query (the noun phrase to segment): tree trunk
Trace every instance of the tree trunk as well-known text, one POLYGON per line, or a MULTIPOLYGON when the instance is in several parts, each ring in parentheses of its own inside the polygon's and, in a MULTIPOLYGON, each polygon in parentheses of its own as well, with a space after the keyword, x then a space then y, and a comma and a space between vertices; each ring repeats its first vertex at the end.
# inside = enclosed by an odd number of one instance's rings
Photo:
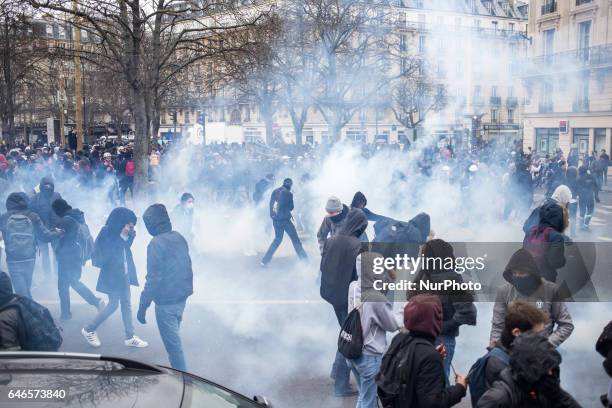
POLYGON ((271 146, 273 144, 274 140, 274 136, 273 131, 274 133, 273 124, 273 117, 271 114, 262 112, 263 120, 264 118, 265 128, 265 132, 266 144, 271 146))
POLYGON ((141 87, 140 89, 132 89, 134 100, 133 112, 135 124, 134 151, 135 172, 134 183, 134 191, 139 195, 145 193, 148 185, 148 157, 149 135, 149 129, 145 105, 144 93, 141 87))

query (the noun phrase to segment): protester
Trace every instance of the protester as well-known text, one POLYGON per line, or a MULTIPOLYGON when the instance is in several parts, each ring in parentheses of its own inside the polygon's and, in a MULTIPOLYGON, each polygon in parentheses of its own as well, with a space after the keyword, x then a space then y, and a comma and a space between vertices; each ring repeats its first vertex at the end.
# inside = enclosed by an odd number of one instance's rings
MULTIPOLYGON (((608 376, 612 378, 612 320, 605 327, 597 341, 596 346, 596 350, 600 355, 604 357, 603 367, 608 376)), ((612 407, 612 379, 610 381, 607 393, 601 396, 602 405, 607 408, 612 407)))
POLYGON ((548 320, 547 315, 541 310, 529 303, 519 300, 510 303, 507 308, 504 320, 504 327, 502 331, 500 341, 475 363, 470 370, 469 380, 470 394, 472 402, 472 406, 476 406, 478 401, 487 390, 491 388, 494 382, 499 380, 501 372, 509 365, 510 356, 509 351, 514 340, 518 336, 523 333, 530 332, 538 333, 543 331, 548 320))
POLYGON ((24 337, 24 329, 21 315, 18 308, 10 305, 14 295, 10 278, 6 273, 0 271, 0 351, 17 351, 21 350, 24 337))
POLYGON ((183 371, 187 371, 181 340, 179 332, 187 299, 193 292, 193 278, 192 265, 187 242, 180 233, 172 230, 172 225, 165 206, 161 204, 154 204, 145 211, 143 218, 147 230, 153 237, 147 248, 147 274, 144 289, 140 298, 140 304, 137 316, 140 323, 146 324, 146 310, 153 301, 155 305, 155 314, 159 332, 173 368, 183 371))
POLYGON ((119 207, 113 210, 108 217, 104 226, 99 233, 95 241, 92 257, 92 264, 100 269, 96 290, 109 296, 108 304, 98 314, 92 322, 82 329, 81 333, 92 347, 100 347, 101 343, 95 330, 114 313, 121 303, 121 311, 125 334, 125 346, 138 348, 147 347, 148 343, 144 341, 134 334, 132 319, 130 285, 138 286, 136 271, 131 249, 136 234, 134 228, 137 221, 136 215, 130 209, 119 207))
MULTIPOLYGON (((447 384, 451 384, 449 378, 456 345, 456 338, 459 334, 459 327, 464 324, 476 326, 477 310, 473 302, 473 294, 467 291, 452 290, 454 291, 432 291, 428 294, 439 296, 443 311, 442 333, 436 339, 436 345, 443 345, 447 353, 444 363, 444 372, 447 379, 447 384)), ((440 259, 442 262, 429 262, 428 267, 422 268, 415 277, 414 282, 426 281, 439 284, 449 281, 453 281, 462 284, 463 280, 462 276, 452 269, 447 269, 443 266, 449 264, 446 259, 452 259, 455 265, 455 257, 452 245, 440 239, 434 239, 425 243, 422 250, 423 259, 440 259)), ((425 293, 420 291, 409 292, 409 301, 412 294, 425 293)))
POLYGON ((535 333, 523 333, 515 339, 510 350, 510 366, 501 372, 500 378, 480 399, 477 405, 478 408, 533 408, 537 407, 552 408, 577 408, 581 406, 560 386, 559 369, 562 357, 552 344, 539 334, 535 333))
MULTIPOLYGON (((52 203, 62 197, 59 193, 55 192, 55 185, 52 178, 48 177, 44 177, 40 180, 39 189, 40 191, 34 195, 30 201, 30 209, 38 215, 47 229, 52 229, 57 223, 58 219, 52 209, 52 203)), ((39 242, 38 246, 41 254, 43 271, 48 274, 52 274, 54 270, 54 266, 50 256, 49 244, 45 241, 39 242)))
POLYGON ((343 224, 349 212, 349 207, 342 203, 341 200, 336 197, 332 196, 327 201, 325 209, 327 213, 322 222, 317 233, 317 238, 320 250, 322 251, 329 236, 334 236, 343 224))
POLYGON ((569 167, 566 174, 567 180, 567 186, 570 190, 571 194, 571 197, 567 204, 568 214, 568 221, 570 228, 570 236, 573 237, 576 235, 576 218, 578 210, 578 169, 575 167, 569 167))
MULTIPOLYGON (((321 280, 320 293, 322 298, 332 305, 339 325, 342 325, 348 313, 348 292, 350 283, 357 279, 356 262, 357 257, 362 250, 361 242, 359 238, 367 226, 367 219, 362 210, 354 209, 348 213, 346 221, 336 235, 328 239, 323 250, 321 264, 321 280)), ((335 395, 341 397, 355 394, 349 387, 349 370, 345 358, 337 352, 332 373, 335 378, 335 395)))
POLYGON ((58 289, 60 301, 60 319, 66 321, 72 318, 70 303, 70 286, 87 302, 101 311, 106 305, 100 298, 96 297, 88 287, 80 281, 83 266, 90 256, 88 248, 94 243, 90 241, 89 229, 85 222, 84 213, 77 209, 73 209, 64 199, 59 199, 53 202, 52 207, 56 215, 60 218, 57 225, 64 233, 54 246, 56 256, 58 263, 58 289))
POLYGON ((171 214, 172 223, 176 231, 180 233, 187 241, 189 243, 193 243, 193 222, 194 206, 195 200, 193 195, 188 192, 184 192, 181 197, 180 202, 173 210, 171 214))
MULTIPOLYGON (((402 328, 393 313, 393 304, 386 298, 384 294, 374 289, 374 281, 382 277, 373 273, 374 258, 382 257, 381 253, 365 252, 360 255, 361 265, 358 269, 359 279, 350 284, 348 297, 349 313, 355 308, 359 309, 363 338, 363 346, 361 358, 347 360, 349 365, 357 381, 359 393, 356 408, 377 408, 377 391, 375 378, 379 371, 383 354, 387 347, 386 332, 394 332, 402 328)), ((386 277, 388 281, 393 277, 386 277)))
POLYGON ((493 311, 492 326, 490 337, 490 347, 494 347, 500 342, 508 306, 512 301, 521 300, 534 304, 547 315, 548 319, 544 332, 549 340, 556 348, 572 334, 574 327, 573 322, 566 305, 561 299, 559 286, 543 278, 534 257, 526 249, 519 249, 511 257, 503 274, 506 283, 498 289, 493 311))
POLYGON ((603 162, 604 165, 603 170, 603 185, 607 185, 608 175, 608 171, 610 164, 610 157, 607 153, 605 149, 601 150, 600 158, 603 162))
POLYGON ((266 266, 271 260, 275 252, 281 244, 285 231, 290 238, 296 252, 301 259, 306 259, 307 257, 292 220, 291 212, 294 208, 293 197, 291 190, 293 184, 292 179, 288 178, 283 181, 283 185, 272 192, 269 207, 274 229, 275 237, 266 253, 261 261, 261 266, 266 266))
POLYGON ((443 367, 444 351, 442 346, 435 347, 435 339, 441 334, 443 313, 441 302, 437 296, 423 294, 413 297, 404 310, 404 325, 408 332, 396 335, 383 358, 379 375, 377 377, 378 392, 383 408, 408 407, 422 408, 427 407, 437 407, 444 408, 453 406, 459 403, 466 394, 467 384, 466 378, 458 373, 455 377, 455 384, 447 387, 443 367))
POLYGON ((590 227, 590 223, 593 215, 597 193, 597 186, 594 177, 589 172, 586 166, 582 166, 578 169, 577 190, 578 202, 579 206, 580 226, 582 230, 588 230, 590 227))
POLYGON ((36 251, 38 247, 38 242, 47 243, 59 237, 62 233, 57 230, 49 231, 45 226, 38 215, 29 209, 29 200, 25 193, 11 193, 6 200, 6 206, 7 212, 0 217, 0 230, 5 243, 7 267, 16 293, 31 299, 31 291, 33 275, 36 259, 36 251))
POLYGON ((274 174, 270 173, 256 183, 253 195, 253 200, 255 204, 259 204, 263 199, 268 190, 271 188, 274 182, 274 174))

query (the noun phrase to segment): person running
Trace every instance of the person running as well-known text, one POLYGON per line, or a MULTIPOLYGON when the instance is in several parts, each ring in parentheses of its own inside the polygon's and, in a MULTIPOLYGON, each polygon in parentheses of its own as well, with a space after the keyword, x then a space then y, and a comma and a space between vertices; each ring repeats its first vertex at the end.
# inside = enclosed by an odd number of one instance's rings
POLYGON ((89 234, 89 230, 86 225, 83 212, 72 208, 64 199, 58 199, 51 205, 55 213, 60 218, 57 225, 64 233, 54 246, 58 265, 58 289, 60 301, 60 319, 64 321, 71 320, 70 287, 74 289, 86 302, 100 311, 106 306, 100 298, 96 297, 90 289, 80 281, 83 266, 87 260, 87 250, 89 234))
POLYGON ((187 299, 193 292, 193 278, 192 265, 187 242, 179 232, 173 231, 171 222, 165 206, 161 204, 154 204, 145 211, 143 218, 147 230, 153 237, 147 248, 147 274, 144 289, 140 298, 140 304, 137 316, 139 323, 146 324, 146 311, 153 301, 155 305, 155 313, 158 329, 165 348, 168 354, 170 363, 173 368, 183 371, 187 370, 179 332, 187 299))
POLYGON ((295 227, 292 221, 292 217, 291 212, 294 208, 293 195, 291 192, 293 182, 290 178, 286 178, 283 182, 282 186, 274 190, 271 195, 269 207, 270 212, 270 216, 272 220, 275 234, 275 237, 261 261, 261 266, 266 266, 271 260, 274 254, 280 245, 282 241, 285 232, 289 235, 297 255, 302 259, 306 259, 307 255, 303 248, 295 227))
POLYGON ((134 228, 137 221, 136 215, 130 209, 119 207, 112 210, 95 241, 92 257, 92 264, 100 269, 96 290, 109 295, 108 303, 88 325, 81 330, 81 334, 92 347, 100 347, 101 343, 95 330, 114 313, 120 304, 124 329, 126 346, 139 348, 147 347, 148 343, 135 335, 132 320, 130 285, 139 286, 131 249, 136 234, 134 228))

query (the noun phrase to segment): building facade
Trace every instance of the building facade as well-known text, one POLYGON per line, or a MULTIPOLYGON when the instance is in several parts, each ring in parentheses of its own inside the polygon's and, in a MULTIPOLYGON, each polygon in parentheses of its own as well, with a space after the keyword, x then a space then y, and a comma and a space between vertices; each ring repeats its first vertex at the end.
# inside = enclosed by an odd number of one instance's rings
POLYGON ((530 147, 543 155, 552 153, 559 148, 567 155, 572 147, 577 148, 582 156, 603 149, 610 151, 612 135, 612 3, 608 0, 532 0, 529 5, 529 17, 528 32, 532 40, 528 60, 523 63, 520 69, 523 81, 526 102, 524 116, 524 148, 530 147))

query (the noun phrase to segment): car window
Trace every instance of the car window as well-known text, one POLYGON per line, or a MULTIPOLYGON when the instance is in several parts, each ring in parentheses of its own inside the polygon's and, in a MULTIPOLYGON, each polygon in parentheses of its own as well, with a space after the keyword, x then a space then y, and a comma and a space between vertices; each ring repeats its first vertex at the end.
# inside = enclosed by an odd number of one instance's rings
POLYGON ((261 408, 260 405, 240 395, 215 386, 212 384, 202 381, 190 376, 185 376, 185 391, 182 408, 194 408, 198 407, 215 408, 261 408))

